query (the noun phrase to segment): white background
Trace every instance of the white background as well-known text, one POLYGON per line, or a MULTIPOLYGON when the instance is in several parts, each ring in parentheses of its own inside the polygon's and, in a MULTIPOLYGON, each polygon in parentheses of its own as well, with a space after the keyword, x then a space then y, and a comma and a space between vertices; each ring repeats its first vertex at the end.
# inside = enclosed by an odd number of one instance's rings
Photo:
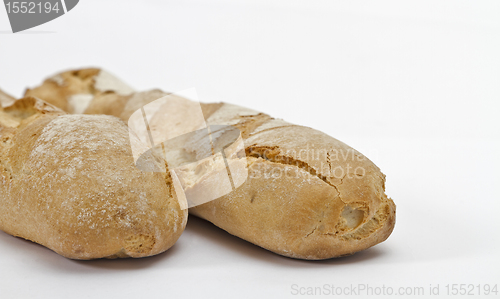
MULTIPOLYGON (((440 296, 446 295, 446 284, 500 284, 499 156, 500 148, 500 2, 496 1, 286 1, 110 1, 82 0, 72 11, 56 20, 24 32, 12 34, 5 10, 0 8, 0 88, 19 97, 26 87, 38 85, 44 77, 68 68, 100 66, 116 74, 138 90, 158 87, 172 92, 195 86, 202 101, 224 101, 249 107, 289 121, 321 130, 360 150, 377 164, 387 176, 387 193, 397 204, 396 229, 386 242, 349 257, 318 262, 294 260, 279 256, 232 236, 204 221, 191 217, 186 230, 174 247, 159 256, 141 259, 82 261, 68 260, 43 247, 0 232, 0 298, 149 298, 292 298, 298 287, 322 287, 326 284, 342 287, 363 284, 373 287, 423 287, 427 298, 430 285, 440 285, 440 296)), ((500 294, 483 298, 500 298, 500 294)))

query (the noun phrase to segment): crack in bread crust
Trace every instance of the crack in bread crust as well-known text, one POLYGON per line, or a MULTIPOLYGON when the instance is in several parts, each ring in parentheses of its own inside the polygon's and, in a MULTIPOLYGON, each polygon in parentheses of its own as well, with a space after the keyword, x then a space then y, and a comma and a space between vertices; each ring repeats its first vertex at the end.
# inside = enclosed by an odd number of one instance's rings
MULTIPOLYGON (((315 169, 305 162, 288 156, 282 155, 279 153, 281 152, 278 146, 263 146, 251 145, 245 149, 246 155, 250 157, 261 158, 271 162, 287 165, 295 166, 308 172, 312 175, 317 177, 327 184, 333 187, 338 193, 340 198, 340 191, 338 188, 339 186, 335 185, 328 180, 327 177, 320 174, 315 169)), ((341 181, 342 184, 343 177, 341 181)))

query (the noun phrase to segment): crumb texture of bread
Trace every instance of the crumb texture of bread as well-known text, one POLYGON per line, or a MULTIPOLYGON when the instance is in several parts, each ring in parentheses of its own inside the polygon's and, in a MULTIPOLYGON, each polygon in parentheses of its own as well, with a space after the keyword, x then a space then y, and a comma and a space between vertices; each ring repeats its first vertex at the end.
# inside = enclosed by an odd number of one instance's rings
MULTIPOLYGON (((142 172, 135 165, 132 155, 127 126, 118 118, 105 115, 70 115, 36 98, 27 97, 2 111, 12 118, 7 121, 0 117, 0 229, 12 235, 21 237, 43 245, 66 257, 74 259, 84 259, 151 256, 165 251, 176 242, 186 225, 187 211, 182 209, 173 192, 171 180, 167 173, 142 172)), ((159 163, 157 158, 144 163, 159 163)))

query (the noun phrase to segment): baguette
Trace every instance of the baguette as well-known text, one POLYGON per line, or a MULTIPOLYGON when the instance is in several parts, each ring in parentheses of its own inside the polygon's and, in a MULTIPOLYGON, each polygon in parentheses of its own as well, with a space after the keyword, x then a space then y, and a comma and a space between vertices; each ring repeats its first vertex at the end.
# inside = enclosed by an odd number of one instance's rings
POLYGON ((190 209, 190 213, 205 219, 235 235, 274 252, 289 257, 313 260, 324 259, 346 255, 368 248, 387 239, 395 226, 395 203, 385 195, 385 177, 377 166, 360 153, 347 145, 321 132, 307 127, 295 125, 273 118, 261 113, 229 104, 224 104, 208 118, 207 123, 229 124, 241 130, 245 143, 249 174, 247 181, 235 191, 209 203, 190 209))
POLYGON ((60 73, 45 80, 42 85, 33 89, 27 89, 24 96, 35 96, 71 114, 104 114, 113 115, 119 117, 125 103, 133 92, 133 89, 108 72, 95 68, 87 68, 89 69, 74 70, 60 73))
MULTIPOLYGON (((61 255, 73 259, 143 257, 158 254, 168 249, 176 242, 186 225, 187 212, 172 192, 172 183, 168 173, 141 172, 134 164, 127 126, 118 118, 105 115, 71 115, 37 98, 26 97, 0 109, 0 229, 9 234, 33 241, 47 247, 61 255)), ((145 163, 164 164, 161 158, 150 157, 145 163)))
POLYGON ((10 95, 6 93, 1 90, 0 91, 0 111, 2 107, 4 107, 9 106, 13 104, 15 100, 15 98, 10 95))
MULTIPOLYGON (((395 225, 395 203, 385 195, 385 177, 376 165, 356 150, 330 136, 313 129, 288 123, 257 111, 225 103, 201 104, 207 125, 229 125, 239 129, 244 140, 248 173, 248 178, 238 189, 215 200, 189 209, 190 213, 206 220, 234 235, 281 255, 301 259, 316 260, 348 255, 375 245, 387 239, 395 225)), ((157 90, 129 94, 124 101, 117 92, 109 91, 108 97, 114 96, 121 106, 115 111, 100 108, 99 101, 100 92, 94 93, 96 80, 86 80, 86 89, 93 93, 94 99, 86 108, 85 113, 99 113, 119 115, 125 122, 135 110, 168 93, 157 90)), ((46 82, 28 93, 38 96, 47 96, 46 100, 54 102, 62 90, 71 90, 73 82, 84 82, 77 75, 84 70, 66 72, 61 74, 73 74, 71 79, 55 84, 46 82), (36 90, 53 90, 42 95, 36 90)), ((183 150, 186 154, 205 156, 210 147, 197 144, 196 148, 190 146, 194 143, 187 143, 183 150)), ((200 186, 214 184, 209 176, 192 175, 194 181, 189 184, 193 190, 200 186)), ((175 108, 163 116, 168 118, 170 113, 175 114, 175 108)), ((213 141, 224 140, 223 133, 213 141)), ((66 94, 66 104, 73 94, 66 94)))

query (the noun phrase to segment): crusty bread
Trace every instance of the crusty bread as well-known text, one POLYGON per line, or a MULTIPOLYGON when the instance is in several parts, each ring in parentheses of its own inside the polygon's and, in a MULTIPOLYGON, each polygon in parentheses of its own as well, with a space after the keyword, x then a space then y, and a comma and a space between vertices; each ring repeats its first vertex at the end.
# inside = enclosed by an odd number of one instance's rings
POLYGON ((15 100, 15 98, 9 95, 1 90, 0 91, 0 111, 2 107, 4 107, 12 105, 15 100))
MULTIPOLYGON (((230 233, 281 255, 304 259, 325 259, 354 253, 384 241, 391 233, 395 224, 395 203, 384 194, 385 177, 378 167, 360 153, 343 143, 317 130, 288 123, 253 110, 225 103, 201 104, 207 123, 211 125, 230 125, 239 128, 244 139, 249 176, 244 184, 232 192, 215 200, 190 209, 190 213, 205 219, 230 233)), ((129 95, 124 106, 111 114, 119 115, 125 122, 133 111, 161 96, 168 94, 160 91, 150 91, 129 95)), ((67 89, 72 81, 62 81, 59 85, 49 84, 54 91, 45 96, 55 98, 60 89, 67 89)), ((192 188, 207 186, 207 182, 211 182, 210 176, 194 176, 198 180, 190 184, 192 188)), ((194 148, 187 145, 183 150, 190 155, 196 155, 207 147, 194 148)), ((47 82, 35 89, 47 89, 47 82)), ((110 113, 106 111, 96 109, 92 113, 110 113)), ((223 133, 213 140, 224 139, 223 133)), ((167 113, 177 113, 173 110, 167 113)))
POLYGON ((228 104, 224 104, 207 119, 208 123, 229 124, 238 127, 241 131, 245 141, 249 174, 247 181, 238 189, 214 201, 190 209, 190 213, 206 219, 230 233, 277 253, 291 257, 305 259, 323 259, 350 254, 365 249, 383 241, 391 234, 395 223, 395 204, 384 193, 385 177, 375 165, 360 153, 343 143, 319 131, 306 127, 293 125, 258 112, 228 104))
POLYGON ((127 100, 133 92, 133 89, 109 73, 105 71, 95 68, 89 68, 87 69, 75 70, 63 72, 46 79, 41 86, 31 89, 26 89, 25 96, 32 96, 37 97, 69 113, 76 114, 104 114, 113 115, 119 117, 124 106, 127 100))
MULTIPOLYGON (((25 97, 0 110, 0 229, 12 235, 21 237, 43 245, 68 258, 77 259, 137 257, 151 256, 165 251, 176 242, 186 225, 187 211, 182 209, 172 189, 172 183, 168 173, 141 172, 134 164, 127 126, 118 118, 105 115, 70 115, 34 97, 25 97)), ((152 158, 146 163, 164 163, 162 159, 152 158)))

